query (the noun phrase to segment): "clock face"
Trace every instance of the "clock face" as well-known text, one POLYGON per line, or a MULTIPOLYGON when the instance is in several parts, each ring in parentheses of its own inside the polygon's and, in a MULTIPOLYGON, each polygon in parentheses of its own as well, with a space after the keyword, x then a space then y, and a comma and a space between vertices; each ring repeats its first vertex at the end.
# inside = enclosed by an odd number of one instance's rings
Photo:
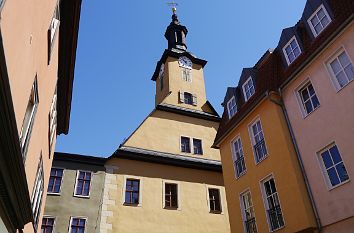
POLYGON ((164 64, 161 64, 159 74, 159 78, 163 78, 164 74, 164 64))
POLYGON ((185 56, 183 56, 179 58, 179 66, 185 68, 192 69, 192 63, 190 59, 185 56))

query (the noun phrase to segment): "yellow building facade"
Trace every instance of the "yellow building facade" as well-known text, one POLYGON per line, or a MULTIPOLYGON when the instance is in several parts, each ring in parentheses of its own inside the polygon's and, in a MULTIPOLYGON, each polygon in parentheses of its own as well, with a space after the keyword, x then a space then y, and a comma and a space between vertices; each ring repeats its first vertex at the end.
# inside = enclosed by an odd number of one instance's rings
POLYGON ((248 233, 263 232, 315 232, 316 222, 306 187, 283 113, 279 96, 272 91, 271 76, 267 74, 267 70, 273 67, 272 60, 272 52, 268 51, 255 67, 244 69, 237 88, 229 88, 224 101, 225 112, 213 147, 220 148, 223 171, 231 228, 231 232, 235 233, 244 232, 248 233))
POLYGON ((219 150, 211 148, 219 125, 220 118, 206 98, 203 71, 206 61, 195 57, 186 51, 185 38, 188 30, 179 23, 174 13, 172 22, 166 31, 165 36, 169 43, 169 47, 163 54, 157 65, 152 79, 156 84, 156 104, 154 109, 129 137, 106 162, 106 174, 100 224, 100 232, 113 232, 136 233, 146 232, 157 233, 174 232, 183 233, 198 232, 229 233, 230 229, 219 150))

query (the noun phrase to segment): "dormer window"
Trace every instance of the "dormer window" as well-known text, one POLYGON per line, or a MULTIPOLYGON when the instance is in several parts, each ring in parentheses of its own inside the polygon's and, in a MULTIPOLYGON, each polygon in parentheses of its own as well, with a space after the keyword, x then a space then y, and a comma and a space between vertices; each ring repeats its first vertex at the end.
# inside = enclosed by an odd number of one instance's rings
POLYGON ((289 65, 301 54, 301 50, 295 36, 293 36, 291 40, 283 47, 283 52, 286 59, 288 65, 289 65))
POLYGON ((248 101, 250 98, 255 92, 255 90, 252 77, 249 77, 247 80, 242 86, 243 91, 244 95, 245 101, 248 101))
POLYGON ((228 115, 230 120, 237 112, 237 107, 235 97, 233 96, 227 103, 228 115))
POLYGON ((331 19, 326 9, 322 4, 313 14, 308 20, 308 23, 314 36, 316 37, 328 26, 331 21, 331 19))

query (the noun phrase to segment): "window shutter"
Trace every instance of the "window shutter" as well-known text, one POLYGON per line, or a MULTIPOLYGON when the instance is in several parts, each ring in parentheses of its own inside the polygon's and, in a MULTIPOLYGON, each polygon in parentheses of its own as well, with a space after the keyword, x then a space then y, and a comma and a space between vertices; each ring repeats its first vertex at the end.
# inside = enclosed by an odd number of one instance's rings
POLYGON ((180 91, 179 92, 179 99, 181 103, 184 103, 184 92, 180 91))
POLYGON ((197 104, 197 96, 193 94, 193 105, 196 106, 197 104))

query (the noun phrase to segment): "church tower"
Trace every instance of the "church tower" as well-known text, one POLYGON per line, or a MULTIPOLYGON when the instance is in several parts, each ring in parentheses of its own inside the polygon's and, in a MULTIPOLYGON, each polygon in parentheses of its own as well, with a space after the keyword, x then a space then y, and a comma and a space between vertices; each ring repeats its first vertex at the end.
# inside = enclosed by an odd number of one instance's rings
POLYGON ((156 85, 155 107, 152 111, 128 138, 113 154, 106 162, 106 174, 100 227, 102 232, 122 232, 126 233, 145 232, 162 233, 169 232, 188 233, 192 232, 199 233, 230 233, 228 215, 219 150, 211 148, 220 122, 220 117, 206 98, 203 69, 207 62, 196 57, 187 50, 186 36, 188 32, 187 28, 180 23, 174 9, 172 17, 172 21, 166 29, 165 36, 168 42, 168 46, 157 63, 152 79, 156 85))

